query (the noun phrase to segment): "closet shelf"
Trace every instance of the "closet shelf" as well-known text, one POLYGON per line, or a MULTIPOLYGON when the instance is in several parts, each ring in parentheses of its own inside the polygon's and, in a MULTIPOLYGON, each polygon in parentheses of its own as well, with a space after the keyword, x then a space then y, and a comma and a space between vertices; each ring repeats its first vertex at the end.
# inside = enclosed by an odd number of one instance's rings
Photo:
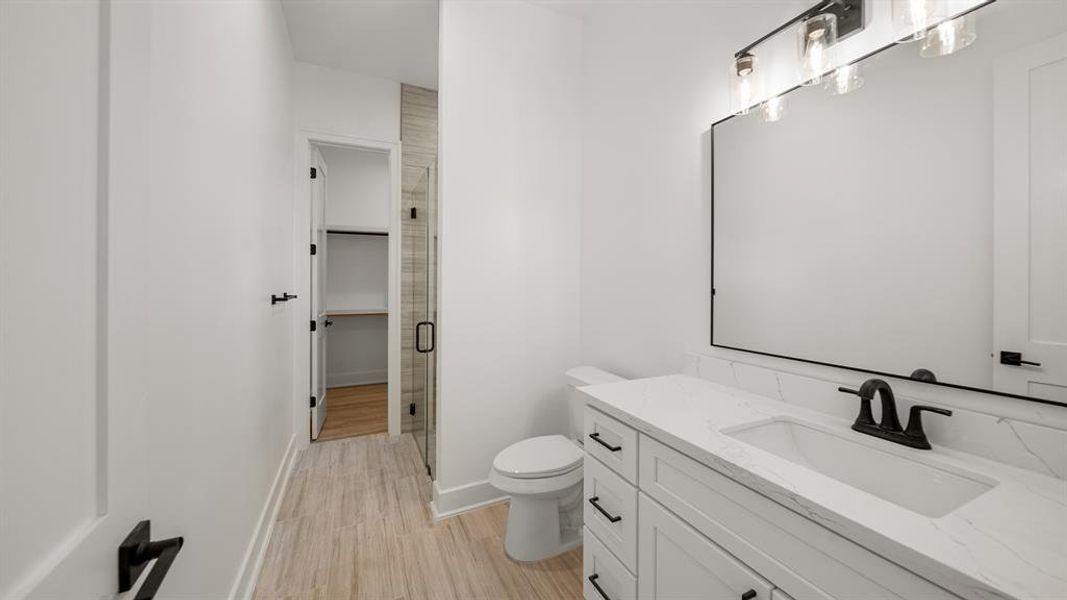
POLYGON ((347 316, 385 315, 388 315, 388 309, 384 307, 377 307, 373 308, 328 308, 325 315, 334 317, 347 316))

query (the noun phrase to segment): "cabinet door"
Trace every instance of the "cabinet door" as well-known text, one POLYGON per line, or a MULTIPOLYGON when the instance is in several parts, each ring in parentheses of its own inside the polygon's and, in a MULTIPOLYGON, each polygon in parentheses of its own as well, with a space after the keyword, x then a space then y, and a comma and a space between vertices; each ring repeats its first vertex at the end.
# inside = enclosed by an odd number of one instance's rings
POLYGON ((638 581, 639 597, 643 600, 671 600, 705 598, 720 600, 771 600, 772 585, 766 580, 643 494, 639 494, 639 536, 640 540, 638 581))

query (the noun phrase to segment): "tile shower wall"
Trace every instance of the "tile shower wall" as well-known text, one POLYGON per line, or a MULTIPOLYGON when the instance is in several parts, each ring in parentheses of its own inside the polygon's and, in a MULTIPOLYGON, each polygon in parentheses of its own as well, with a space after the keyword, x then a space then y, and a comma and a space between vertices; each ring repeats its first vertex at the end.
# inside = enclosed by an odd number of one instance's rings
MULTIPOLYGON (((914 404, 935 405, 953 410, 953 416, 945 418, 930 414, 924 418, 924 426, 931 441, 935 444, 1067 480, 1067 409, 1013 399, 904 381, 891 380, 902 418, 906 421, 907 409, 914 404)), ((822 369, 819 376, 801 375, 720 357, 689 352, 685 358, 684 373, 724 385, 740 388, 760 395, 837 416, 850 421, 857 415, 858 403, 854 396, 838 392, 837 387, 843 385, 854 387, 866 379, 868 375, 837 369, 822 369)))
POLYGON ((413 352, 415 340, 414 329, 419 319, 415 306, 425 305, 427 289, 425 282, 416 282, 416 275, 424 276, 426 269, 426 223, 436 218, 436 206, 427 207, 427 194, 419 192, 419 182, 426 174, 428 167, 435 166, 437 160, 438 100, 437 91, 404 84, 401 88, 402 196, 402 251, 401 326, 402 431, 412 431, 413 421, 407 409, 418 395, 425 393, 425 379, 414 375, 425 365, 419 359, 424 357, 413 352), (413 206, 420 218, 410 219, 410 210, 413 206))

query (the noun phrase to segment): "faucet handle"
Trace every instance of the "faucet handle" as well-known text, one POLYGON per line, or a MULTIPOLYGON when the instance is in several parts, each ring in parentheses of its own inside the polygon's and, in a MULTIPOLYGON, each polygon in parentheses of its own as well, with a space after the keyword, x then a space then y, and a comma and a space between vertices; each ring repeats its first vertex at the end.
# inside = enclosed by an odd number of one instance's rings
POLYGON ((854 428, 858 425, 862 427, 869 426, 875 426, 871 405, 871 398, 866 396, 859 390, 843 387, 838 387, 839 392, 851 394, 858 396, 861 401, 861 406, 860 411, 854 423, 854 428))
POLYGON ((913 441, 913 447, 924 449, 930 449, 932 448, 926 436, 922 423, 921 412, 926 411, 946 416, 950 416, 953 414, 951 410, 924 405, 914 405, 910 408, 908 424, 903 434, 913 441))

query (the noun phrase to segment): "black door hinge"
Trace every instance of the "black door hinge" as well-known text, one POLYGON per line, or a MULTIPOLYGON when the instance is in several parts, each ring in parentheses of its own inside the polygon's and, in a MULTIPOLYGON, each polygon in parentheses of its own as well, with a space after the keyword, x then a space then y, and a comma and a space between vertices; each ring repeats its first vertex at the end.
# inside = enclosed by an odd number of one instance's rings
POLYGON ((310 178, 312 179, 316 179, 317 177, 317 170, 315 167, 311 167, 310 170, 310 178))
POLYGON ((317 321, 315 320, 310 320, 310 331, 314 333, 317 329, 317 321))
POLYGON ((412 219, 416 219, 417 217, 417 208, 415 207, 411 207, 410 212, 410 218, 412 219))
POLYGON ((316 255, 317 253, 317 245, 313 243, 311 244, 310 245, 310 254, 312 255, 316 255))
POLYGON ((315 396, 311 396, 310 399, 310 407, 314 409, 317 405, 317 399, 315 396))
POLYGON ((409 414, 413 417, 416 413, 416 404, 414 403, 410 403, 409 408, 409 414))

